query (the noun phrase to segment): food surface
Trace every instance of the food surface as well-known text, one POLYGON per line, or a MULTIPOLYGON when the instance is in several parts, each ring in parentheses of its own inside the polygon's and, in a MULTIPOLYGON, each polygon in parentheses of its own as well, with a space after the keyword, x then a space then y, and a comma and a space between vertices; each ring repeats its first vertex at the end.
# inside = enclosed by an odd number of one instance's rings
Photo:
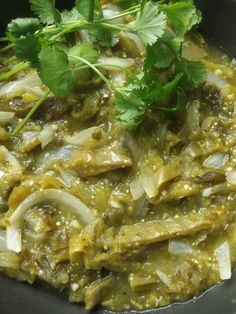
POLYGON ((83 302, 88 310, 100 305, 115 311, 151 309, 190 299, 215 284, 231 278, 231 271, 236 262, 236 118, 235 114, 236 96, 236 64, 220 52, 208 47, 196 28, 202 16, 191 1, 154 2, 148 1, 103 1, 77 0, 73 9, 60 12, 55 8, 55 0, 30 0, 31 6, 37 18, 19 18, 10 22, 5 37, 0 40, 8 42, 1 47, 0 90, 0 270, 13 278, 30 283, 42 281, 68 293, 70 302, 83 302))

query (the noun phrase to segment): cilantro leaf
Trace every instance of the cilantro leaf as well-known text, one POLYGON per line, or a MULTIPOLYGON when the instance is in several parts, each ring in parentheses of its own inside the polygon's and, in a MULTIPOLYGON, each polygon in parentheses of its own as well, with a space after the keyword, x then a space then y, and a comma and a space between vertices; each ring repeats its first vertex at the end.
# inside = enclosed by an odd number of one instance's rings
POLYGON ((161 38, 162 42, 163 42, 172 50, 173 54, 176 58, 177 59, 179 59, 181 55, 182 51, 181 52, 183 42, 183 38, 178 37, 176 36, 168 30, 166 30, 164 34, 161 38))
POLYGON ((52 24, 53 23, 59 23, 60 21, 60 14, 56 8, 54 6, 52 1, 50 0, 30 0, 31 5, 31 9, 35 15, 39 16, 40 19, 42 23, 52 24))
POLYGON ((170 113, 174 113, 183 111, 186 107, 188 102, 188 99, 186 94, 184 90, 180 87, 178 87, 176 91, 176 101, 175 106, 171 107, 157 107, 153 108, 163 112, 170 113))
POLYGON ((181 1, 182 2, 177 2, 166 5, 163 6, 164 11, 172 24, 176 32, 178 37, 184 37, 185 33, 191 29, 195 24, 199 24, 201 20, 201 15, 199 11, 198 11, 193 3, 189 2, 185 2, 181 1))
POLYGON ((61 21, 64 22, 76 21, 82 19, 82 15, 80 14, 76 8, 73 8, 73 9, 69 11, 70 10, 64 10, 61 14, 61 21))
POLYGON ((131 83, 124 88, 123 91, 127 97, 125 97, 121 94, 117 93, 115 103, 115 107, 118 113, 116 119, 122 122, 129 130, 133 130, 137 128, 143 121, 145 117, 146 110, 151 108, 168 112, 179 110, 183 103, 183 101, 178 100, 178 92, 179 88, 178 85, 181 78, 183 74, 178 74, 173 80, 168 83, 164 85, 158 80, 153 72, 147 72, 140 75, 141 81, 136 81, 131 83), (163 100, 163 99, 175 92, 177 95, 177 103, 175 107, 167 108, 169 107, 163 108, 157 106, 159 100, 163 100))
POLYGON ((149 69, 153 67, 155 67, 159 69, 164 69, 169 67, 175 59, 179 60, 181 58, 182 46, 184 39, 176 36, 168 29, 166 29, 164 35, 152 46, 147 47, 147 56, 144 63, 145 69, 149 69))
POLYGON ((95 10, 99 11, 99 13, 103 12, 101 10, 100 4, 98 0, 76 0, 75 4, 78 11, 86 20, 91 22, 92 21, 94 20, 95 10))
POLYGON ((188 98, 186 93, 180 86, 177 90, 177 100, 175 108, 172 109, 173 112, 178 112, 183 111, 186 107, 188 102, 188 98))
POLYGON ((146 4, 147 4, 147 0, 141 0, 141 13, 142 13, 146 4))
MULTIPOLYGON (((117 31, 110 29, 105 28, 100 25, 96 25, 96 27, 95 28, 93 24, 89 26, 89 35, 92 42, 98 44, 103 47, 112 47, 116 45, 118 41, 117 32, 117 31)), ((98 21, 98 20, 103 18, 103 11, 101 6, 98 0, 96 0, 95 3, 95 8, 97 12, 97 16, 94 16, 94 21, 98 21)))
MULTIPOLYGON (((163 84, 154 73, 150 72, 146 72, 144 75, 140 85, 140 88, 134 87, 131 85, 133 89, 132 92, 132 96, 134 95, 140 99, 141 99, 145 106, 149 107, 153 104, 152 103, 159 99, 163 99, 171 94, 176 90, 180 80, 183 75, 181 73, 176 75, 173 80, 172 80, 164 85, 163 84)), ((130 88, 130 84, 126 88, 126 90, 130 88)))
POLYGON ((68 55, 71 59, 72 56, 72 61, 74 65, 78 67, 84 65, 84 63, 78 60, 73 59, 73 57, 81 57, 91 63, 95 63, 98 59, 98 52, 92 48, 89 44, 82 44, 74 46, 68 50, 68 55))
POLYGON ((145 6, 142 13, 138 12, 136 20, 128 25, 128 27, 131 32, 135 32, 141 39, 145 45, 153 45, 157 40, 160 37, 164 34, 164 30, 166 26, 166 15, 162 12, 160 12, 157 4, 154 4, 150 2, 148 2, 145 6))
POLYGON ((142 103, 140 99, 132 97, 131 101, 131 96, 125 97, 122 94, 118 93, 116 95, 115 106, 117 113, 116 118, 119 122, 120 120, 128 130, 135 130, 142 123, 145 116, 145 109, 146 108, 142 107, 142 103), (136 104, 135 106, 134 102, 135 100, 136 104))
POLYGON ((115 46, 118 42, 119 40, 117 36, 117 32, 113 31, 113 30, 96 27, 97 28, 92 28, 89 30, 89 34, 92 41, 102 46, 103 47, 111 47, 115 46))
POLYGON ((184 58, 180 58, 182 59, 176 64, 176 72, 179 73, 183 73, 183 75, 180 81, 180 84, 184 90, 188 91, 193 89, 197 87, 199 84, 203 83, 206 79, 207 74, 206 69, 203 63, 199 61, 191 61, 184 58))
POLYGON ((68 95, 72 91, 74 87, 76 82, 74 73, 71 68, 70 70, 68 57, 64 51, 54 46, 55 47, 46 47, 42 49, 39 55, 39 63, 40 61, 39 70, 39 75, 45 85, 47 85, 51 92, 55 95, 59 97, 64 97, 68 95))
POLYGON ((13 20, 8 24, 7 29, 7 31, 11 33, 14 37, 18 38, 22 36, 24 36, 28 34, 33 34, 42 27, 41 26, 39 19, 35 18, 18 18, 13 20))
POLYGON ((183 74, 177 74, 172 81, 169 82, 163 86, 159 84, 156 85, 156 87, 152 88, 145 97, 145 99, 149 100, 151 103, 157 99, 162 99, 168 96, 176 89, 179 82, 183 74))
POLYGON ((38 55, 40 51, 41 47, 41 46, 38 40, 31 34, 27 34, 26 36, 16 39, 15 43, 14 44, 15 50, 15 54, 18 59, 29 62, 34 68, 38 68, 38 55))
POLYGON ((169 46, 164 42, 160 40, 161 41, 157 41, 154 45, 150 46, 147 47, 147 56, 145 62, 145 68, 148 69, 155 67, 162 69, 166 68, 170 66, 173 60, 174 56, 173 52, 169 46))

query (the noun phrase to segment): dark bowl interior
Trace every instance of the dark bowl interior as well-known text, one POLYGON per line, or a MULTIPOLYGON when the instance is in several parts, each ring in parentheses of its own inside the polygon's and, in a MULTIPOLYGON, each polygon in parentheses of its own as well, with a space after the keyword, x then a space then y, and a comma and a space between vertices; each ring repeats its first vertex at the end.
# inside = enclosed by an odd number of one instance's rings
MULTIPOLYGON (((55 290, 38 284, 31 286, 24 283, 16 282, 0 274, 0 314, 73 314, 77 313, 84 314, 88 313, 84 309, 82 305, 70 304, 67 300, 66 295, 55 290)), ((200 29, 201 33, 210 41, 215 45, 221 48, 232 57, 236 57, 236 42, 235 38, 236 28, 236 0, 197 0, 197 4, 203 12, 204 19, 200 29)), ((231 280, 220 285, 210 289, 201 296, 183 304, 175 304, 162 309, 148 311, 145 313, 161 314, 236 314, 236 295, 235 291, 236 285, 236 270, 231 280)), ((1 11, 0 28, 0 32, 3 33, 6 25, 11 18, 30 15, 30 10, 26 0, 10 0, 6 1, 0 0, 1 11)), ((58 0, 57 2, 60 7, 70 7, 73 1, 69 0, 58 0)), ((93 312, 97 314, 109 313, 101 308, 93 312)))

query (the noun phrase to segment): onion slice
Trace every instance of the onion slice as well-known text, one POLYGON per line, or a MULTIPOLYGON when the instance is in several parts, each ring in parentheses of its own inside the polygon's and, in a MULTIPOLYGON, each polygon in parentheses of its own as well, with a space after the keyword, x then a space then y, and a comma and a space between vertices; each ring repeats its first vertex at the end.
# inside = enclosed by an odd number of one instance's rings
POLYGON ((236 185, 236 170, 231 170, 233 171, 228 172, 226 176, 226 178, 227 182, 228 182, 233 185, 236 185))
POLYGON ((101 56, 98 61, 102 64, 104 65, 103 68, 109 71, 118 71, 119 73, 120 69, 116 67, 127 68, 132 67, 135 63, 133 59, 129 58, 125 58, 111 57, 101 56), (110 66, 113 65, 115 66, 110 66))
POLYGON ((206 82, 210 85, 212 85, 221 91, 223 95, 227 96, 229 88, 229 85, 226 80, 218 76, 214 73, 213 72, 207 71, 207 78, 206 82))
POLYGON ((41 132, 40 131, 39 137, 41 144, 42 149, 43 149, 54 139, 54 135, 55 133, 53 128, 51 127, 53 126, 47 125, 49 126, 45 126, 41 132))
MULTIPOLYGON (((120 11, 118 7, 108 3, 109 4, 104 5, 103 8, 103 14, 104 18, 111 18, 115 16, 120 14, 120 11)), ((110 20, 109 23, 114 24, 122 24, 124 23, 124 19, 122 18, 115 18, 117 19, 110 20)))
POLYGON ((203 163, 203 167, 210 168, 219 169, 223 167, 229 158, 229 155, 225 154, 227 153, 220 152, 218 152, 208 157, 203 163))
POLYGON ((7 162, 10 166, 11 164, 12 170, 11 174, 5 173, 5 171, 0 171, 0 177, 2 180, 4 176, 8 176, 13 177, 13 172, 15 176, 16 175, 20 175, 19 176, 23 174, 23 169, 22 167, 17 160, 10 151, 8 151, 3 145, 1 146, 0 147, 0 154, 1 152, 4 156, 6 162, 7 160, 7 162))
POLYGON ((0 111, 0 124, 6 124, 10 122, 14 119, 15 115, 15 113, 13 112, 8 112, 0 111))
POLYGON ((127 32, 125 32, 121 31, 120 36, 129 40, 133 42, 136 46, 141 55, 146 53, 145 52, 146 50, 144 45, 140 37, 133 33, 127 32))
POLYGON ((194 253, 195 251, 192 246, 180 240, 175 239, 171 239, 169 240, 168 249, 169 253, 175 255, 190 255, 194 253))
POLYGON ((137 178, 133 179, 130 183, 130 192, 133 200, 137 200, 144 196, 145 192, 141 183, 140 184, 140 180, 137 178))
POLYGON ((231 267, 230 250, 229 243, 226 241, 218 247, 216 249, 214 253, 215 256, 218 263, 219 270, 220 276, 221 279, 224 280, 230 279, 232 275, 231 271, 231 267))
POLYGON ((18 253, 21 252, 21 232, 25 214, 27 210, 41 203, 44 203, 49 201, 54 202, 62 206, 63 204, 64 210, 69 210, 73 214, 74 214, 80 219, 82 223, 87 224, 91 224, 93 221, 93 216, 89 208, 77 198, 67 192, 61 190, 53 189, 48 189, 36 192, 27 197, 17 208, 12 215, 8 220, 8 225, 6 229, 7 243, 7 248, 18 253))
POLYGON ((10 99, 14 97, 19 97, 26 93, 32 94, 38 96, 42 96, 45 92, 44 93, 42 82, 36 72, 32 72, 26 76, 24 76, 24 78, 13 81, 8 82, 10 83, 5 84, 2 86, 0 86, 0 97, 6 97, 10 99))
POLYGON ((156 272, 159 278, 164 284, 165 285, 170 289, 172 290, 173 286, 171 282, 171 281, 170 277, 161 271, 162 270, 156 269, 156 272))
POLYGON ((72 136, 65 136, 64 139, 65 143, 73 145, 78 146, 85 144, 89 139, 92 135, 94 131, 98 130, 101 126, 94 126, 96 127, 91 127, 78 132, 79 133, 76 133, 72 136))

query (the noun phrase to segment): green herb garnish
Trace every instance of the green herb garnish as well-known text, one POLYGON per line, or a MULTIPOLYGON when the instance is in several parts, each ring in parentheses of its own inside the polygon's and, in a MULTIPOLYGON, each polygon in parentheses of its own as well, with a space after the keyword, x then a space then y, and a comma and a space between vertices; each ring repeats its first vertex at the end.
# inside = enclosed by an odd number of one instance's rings
POLYGON ((76 0, 74 8, 68 11, 59 12, 55 6, 55 0, 30 0, 31 8, 38 18, 19 18, 10 22, 4 40, 8 39, 10 43, 4 50, 14 48, 15 55, 4 63, 8 64, 16 59, 22 61, 11 71, 1 74, 0 80, 5 80, 28 66, 36 69, 43 83, 47 86, 49 91, 37 102, 34 108, 13 132, 14 136, 27 122, 33 113, 40 105, 45 98, 51 93, 58 97, 65 97, 72 93, 81 69, 90 68, 105 82, 115 95, 115 100, 114 104, 117 112, 117 117, 129 130, 134 130, 142 123, 149 109, 167 112, 176 112, 184 109, 187 102, 187 93, 203 82, 206 77, 206 71, 203 63, 196 61, 190 61, 182 57, 182 48, 186 33, 201 21, 201 15, 191 0, 181 1, 171 1, 167 3, 164 1, 154 2, 146 0, 133 1, 113 0, 126 10, 109 18, 104 18, 102 8, 98 0, 76 0), (128 73, 127 82, 123 88, 116 88, 109 78, 105 76, 102 70, 102 64, 98 63, 100 50, 98 47, 113 47, 119 40, 118 36, 120 31, 137 34, 146 48, 143 67, 138 75, 130 74, 128 69, 119 69, 128 73), (93 44, 76 44, 73 40, 73 35, 81 30, 86 30, 93 44), (121 24, 111 23, 113 19, 129 16, 129 22, 121 24), (168 71, 168 81, 161 79, 160 71, 168 71), (169 97, 174 104, 170 107, 162 106, 169 97))

